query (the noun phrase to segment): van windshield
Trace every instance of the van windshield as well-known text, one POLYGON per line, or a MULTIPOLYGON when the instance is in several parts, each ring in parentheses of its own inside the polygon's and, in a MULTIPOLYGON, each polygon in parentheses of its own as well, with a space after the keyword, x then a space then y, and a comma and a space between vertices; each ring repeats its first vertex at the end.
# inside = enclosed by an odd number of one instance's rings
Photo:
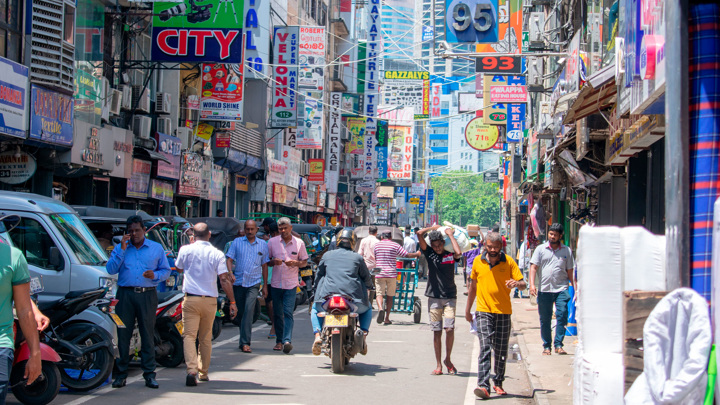
POLYGON ((89 265, 104 265, 107 261, 107 256, 93 234, 82 220, 76 214, 51 214, 51 219, 75 254, 80 264, 89 265))

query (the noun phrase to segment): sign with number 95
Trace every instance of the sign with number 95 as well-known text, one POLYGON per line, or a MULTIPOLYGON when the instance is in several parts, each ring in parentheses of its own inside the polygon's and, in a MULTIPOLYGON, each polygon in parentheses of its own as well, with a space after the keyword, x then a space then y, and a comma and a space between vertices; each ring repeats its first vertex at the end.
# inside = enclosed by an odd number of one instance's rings
POLYGON ((499 40, 497 15, 498 17, 498 0, 447 0, 445 14, 446 22, 445 26, 446 34, 446 41, 449 43, 497 43, 499 40))

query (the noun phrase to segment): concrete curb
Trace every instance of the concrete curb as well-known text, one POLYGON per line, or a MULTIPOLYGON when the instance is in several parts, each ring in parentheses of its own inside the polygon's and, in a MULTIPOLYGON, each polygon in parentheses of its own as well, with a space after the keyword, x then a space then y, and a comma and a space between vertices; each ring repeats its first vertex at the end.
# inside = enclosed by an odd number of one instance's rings
MULTIPOLYGON (((521 356, 528 376, 536 405, 550 405, 550 402, 546 394, 538 377, 531 372, 527 360, 529 357, 529 351, 526 344, 523 333, 517 332, 516 337, 517 338, 521 356)), ((516 323, 514 319, 512 323, 516 323)))

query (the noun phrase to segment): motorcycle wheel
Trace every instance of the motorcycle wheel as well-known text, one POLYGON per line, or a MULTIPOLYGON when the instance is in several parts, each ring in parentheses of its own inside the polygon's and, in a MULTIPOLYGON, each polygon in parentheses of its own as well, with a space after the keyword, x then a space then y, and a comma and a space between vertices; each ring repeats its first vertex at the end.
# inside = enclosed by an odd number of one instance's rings
MULTIPOLYGON (((83 356, 76 367, 70 366, 58 366, 62 384, 66 386, 70 390, 82 392, 91 390, 100 386, 107 380, 112 371, 114 360, 113 355, 109 352, 107 348, 101 348, 83 356)), ((107 338, 99 333, 93 332, 88 335, 86 332, 91 325, 83 323, 71 324, 63 328, 59 337, 81 348, 91 347, 105 341, 107 338)), ((61 346, 54 347, 60 356, 65 359, 74 357, 69 351, 61 346)))
POLYGON ((213 322, 212 331, 212 340, 216 340, 219 336, 221 334, 222 328, 222 318, 220 318, 216 317, 213 322))
POLYGON ((342 341, 343 333, 331 335, 331 346, 330 350, 331 354, 331 364, 332 372, 336 374, 343 373, 345 365, 345 361, 343 351, 343 343, 342 341))
POLYGON ((167 356, 156 357, 156 362, 164 367, 170 368, 174 368, 180 365, 184 361, 183 342, 181 337, 177 333, 169 332, 160 332, 160 338, 164 344, 165 343, 172 345, 172 348, 167 356))
POLYGON ((10 385, 16 386, 11 391, 19 401, 27 405, 44 405, 49 403, 55 399, 59 392, 61 381, 60 373, 57 366, 53 363, 44 361, 42 363, 41 375, 42 381, 37 381, 29 386, 21 382, 24 378, 25 367, 28 361, 23 361, 13 366, 10 378, 10 385))

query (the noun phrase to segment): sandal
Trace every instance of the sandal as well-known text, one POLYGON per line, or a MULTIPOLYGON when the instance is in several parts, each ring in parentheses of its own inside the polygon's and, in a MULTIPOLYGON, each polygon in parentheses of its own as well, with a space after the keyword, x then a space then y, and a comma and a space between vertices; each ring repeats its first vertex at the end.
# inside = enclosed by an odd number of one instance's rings
POLYGON ((274 351, 281 351, 283 349, 283 345, 281 343, 277 343, 273 348, 274 351))
POLYGON ((542 353, 542 355, 546 355, 548 356, 552 354, 551 350, 549 349, 544 349, 542 353))
POLYGON ((555 349, 555 353, 561 355, 567 355, 568 353, 561 347, 556 347, 555 349))
POLYGON ((271 333, 266 337, 269 339, 277 338, 276 337, 276 335, 272 333, 271 333))
POLYGON ((455 366, 451 363, 449 366, 447 362, 444 362, 445 366, 447 367, 447 371, 448 375, 457 375, 457 370, 455 366))
POLYGON ((432 371, 431 375, 442 375, 443 373, 441 367, 440 369, 436 369, 432 371))
POLYGON ((392 321, 386 321, 388 322, 383 322, 383 325, 391 325, 392 323, 392 321))
POLYGON ((249 345, 242 345, 241 347, 241 351, 244 353, 252 353, 252 351, 249 345))
POLYGON ((507 395, 507 392, 504 391, 502 387, 498 386, 494 386, 493 388, 496 393, 497 394, 501 396, 507 395))

